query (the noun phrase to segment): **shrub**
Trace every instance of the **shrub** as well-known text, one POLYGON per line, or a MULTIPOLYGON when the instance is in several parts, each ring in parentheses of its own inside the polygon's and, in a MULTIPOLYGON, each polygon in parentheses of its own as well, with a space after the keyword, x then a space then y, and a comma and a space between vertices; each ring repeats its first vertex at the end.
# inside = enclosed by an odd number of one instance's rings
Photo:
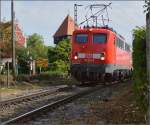
POLYGON ((146 67, 146 31, 145 27, 136 27, 133 31, 134 40, 133 41, 133 70, 134 86, 134 90, 136 97, 136 99, 141 108, 142 109, 146 111, 147 109, 147 89, 146 91, 147 86, 147 82, 146 78, 147 80, 146 67))
POLYGON ((50 47, 48 51, 49 68, 50 70, 62 72, 66 72, 68 71, 69 63, 69 55, 71 46, 70 41, 71 40, 65 39, 61 41, 54 47, 50 47))
POLYGON ((31 76, 29 75, 18 75, 17 78, 18 81, 24 81, 29 82, 31 80, 50 80, 57 79, 61 78, 59 79, 66 77, 67 75, 68 74, 63 72, 57 71, 50 71, 46 72, 39 74, 31 76))

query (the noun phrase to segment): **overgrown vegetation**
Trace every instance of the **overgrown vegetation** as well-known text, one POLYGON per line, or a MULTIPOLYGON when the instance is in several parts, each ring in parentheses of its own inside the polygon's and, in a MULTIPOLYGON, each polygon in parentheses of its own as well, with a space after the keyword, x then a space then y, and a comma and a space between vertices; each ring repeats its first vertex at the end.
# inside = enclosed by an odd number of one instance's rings
POLYGON ((35 33, 31 35, 27 38, 27 46, 30 57, 31 55, 33 59, 43 58, 47 58, 48 46, 45 46, 44 44, 44 40, 42 36, 36 33, 35 33))
POLYGON ((10 22, 1 22, 0 25, 0 29, 1 27, 0 32, 0 56, 3 58, 4 57, 8 58, 11 57, 11 49, 12 51, 11 42, 11 27, 10 22))
POLYGON ((142 109, 145 111, 147 110, 147 89, 146 91, 147 85, 147 81, 146 64, 146 28, 144 27, 136 27, 133 31, 134 40, 133 41, 133 67, 134 71, 133 69, 134 85, 134 89, 137 101, 141 108, 142 109))
POLYGON ((24 47, 18 46, 16 48, 17 62, 18 60, 17 64, 18 62, 18 74, 22 74, 23 73, 24 74, 28 74, 29 72, 29 66, 28 62, 29 58, 28 53, 28 49, 24 47))
POLYGON ((32 80, 40 80, 38 81, 43 80, 47 80, 55 82, 56 79, 62 79, 66 78, 67 74, 63 73, 64 72, 54 71, 47 71, 49 72, 44 72, 40 74, 32 75, 34 76, 24 75, 19 75, 17 78, 18 81, 27 81, 28 82, 32 80))
POLYGON ((145 3, 144 8, 147 8, 143 11, 148 14, 148 13, 150 10, 150 1, 149 0, 145 0, 145 3))
POLYGON ((54 47, 49 48, 48 52, 48 56, 49 62, 50 70, 54 71, 67 72, 69 67, 69 57, 70 47, 71 49, 70 41, 67 39, 65 39, 61 41, 54 47))
MULTIPOLYGON (((21 46, 16 44, 16 53, 18 74, 29 74, 30 72, 30 66, 31 60, 35 60, 36 62, 36 71, 39 72, 42 70, 44 72, 54 72, 54 75, 57 71, 57 75, 59 73, 67 73, 69 65, 69 57, 70 45, 70 41, 67 39, 65 39, 59 42, 55 47, 49 46, 44 45, 44 40, 42 36, 36 33, 33 34, 27 37, 27 47, 21 46), (40 64, 40 61, 42 62, 44 63, 40 64), (39 65, 38 63, 39 61, 39 65)), ((10 22, 2 22, 1 25, 0 40, 0 47, 1 51, 0 56, 3 58, 11 58, 12 54, 11 43, 11 26, 10 22)))
MULTIPOLYGON (((30 61, 31 59, 37 61, 35 60, 42 59, 47 59, 48 46, 44 45, 44 41, 42 37, 43 36, 38 35, 40 34, 35 33, 31 35, 27 38, 27 47, 25 48, 26 47, 17 46, 16 48, 16 52, 18 63, 18 72, 21 73, 25 74, 29 74, 30 65, 30 61)), ((40 67, 36 67, 37 70, 40 67)))

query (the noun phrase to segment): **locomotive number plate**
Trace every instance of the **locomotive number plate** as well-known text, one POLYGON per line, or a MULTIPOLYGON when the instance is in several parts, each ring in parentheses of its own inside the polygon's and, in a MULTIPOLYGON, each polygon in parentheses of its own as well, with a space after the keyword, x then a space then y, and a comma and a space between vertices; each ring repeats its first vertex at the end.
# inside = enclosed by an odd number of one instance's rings
POLYGON ((79 53, 78 56, 80 58, 85 58, 85 54, 83 53, 79 53))
POLYGON ((79 53, 78 57, 81 58, 93 58, 93 54, 91 54, 79 53))
POLYGON ((80 58, 95 59, 99 59, 101 56, 101 54, 94 54, 96 53, 92 54, 79 53, 78 56, 80 58))
POLYGON ((93 54, 87 54, 86 53, 85 58, 93 58, 93 54))

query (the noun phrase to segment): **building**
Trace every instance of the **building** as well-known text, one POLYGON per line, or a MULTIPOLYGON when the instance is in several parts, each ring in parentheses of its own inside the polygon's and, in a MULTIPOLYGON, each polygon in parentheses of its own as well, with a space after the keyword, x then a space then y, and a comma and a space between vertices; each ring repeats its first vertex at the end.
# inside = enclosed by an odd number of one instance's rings
POLYGON ((22 30, 21 31, 21 27, 17 21, 15 23, 15 34, 16 38, 15 38, 17 45, 18 45, 26 47, 26 38, 22 30))
MULTIPOLYGON (((2 70, 7 62, 11 63, 12 61, 12 51, 11 47, 12 49, 11 40, 11 22, 4 22, 1 24, 3 28, 2 34, 3 34, 0 39, 0 50, 1 48, 0 57, 0 74, 2 70), (7 33, 5 32, 3 31, 7 31, 7 33)), ((23 46, 21 47, 26 47, 26 38, 22 30, 21 31, 21 27, 18 22, 19 21, 15 21, 15 37, 16 45, 23 46)))
POLYGON ((56 44, 60 41, 67 38, 71 39, 72 34, 75 28, 75 26, 74 21, 70 15, 67 15, 67 16, 62 23, 58 29, 55 33, 53 37, 54 39, 54 43, 56 44))

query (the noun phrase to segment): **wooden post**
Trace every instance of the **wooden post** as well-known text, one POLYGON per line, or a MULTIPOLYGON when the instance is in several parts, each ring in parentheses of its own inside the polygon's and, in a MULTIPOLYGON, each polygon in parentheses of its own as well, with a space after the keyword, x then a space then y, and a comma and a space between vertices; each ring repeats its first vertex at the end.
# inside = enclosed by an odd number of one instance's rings
POLYGON ((15 83, 16 77, 16 59, 15 46, 16 46, 15 43, 15 39, 14 35, 15 37, 15 32, 14 19, 15 15, 14 10, 14 0, 11 0, 11 29, 12 27, 11 32, 12 47, 12 72, 14 81, 15 83))
POLYGON ((35 60, 32 61, 33 69, 33 75, 37 74, 36 73, 35 60))
MULTIPOLYGON (((2 31, 1 28, 2 28, 2 24, 1 24, 1 11, 2 9, 1 9, 1 0, 0 0, 0 36, 2 40, 2 31)), ((1 50, 0 50, 0 65, 1 65, 1 50)), ((0 91, 0 101, 1 101, 2 95, 0 91)), ((1 77, 1 69, 0 69, 0 77, 1 77)), ((0 90, 2 86, 0 82, 0 90)), ((1 124, 1 119, 0 119, 0 124, 1 124)), ((1 48, 1 47, 0 47, 1 48)), ((0 67, 1 68, 1 67, 0 67)))
POLYGON ((40 75, 41 73, 41 66, 40 68, 40 75))
POLYGON ((9 88, 9 62, 7 62, 7 88, 9 88))

